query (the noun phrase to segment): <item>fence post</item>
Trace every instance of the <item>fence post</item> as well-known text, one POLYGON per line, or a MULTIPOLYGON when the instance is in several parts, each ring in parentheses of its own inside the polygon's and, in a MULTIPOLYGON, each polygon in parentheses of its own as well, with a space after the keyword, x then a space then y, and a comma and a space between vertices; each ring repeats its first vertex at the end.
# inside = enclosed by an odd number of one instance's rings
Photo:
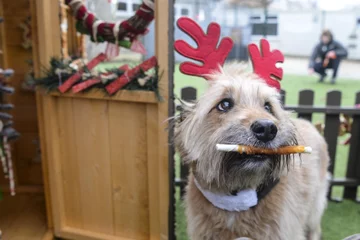
MULTIPOLYGON (((299 92, 299 99, 298 103, 299 105, 308 106, 313 106, 314 100, 314 92, 311 90, 303 90, 299 92)), ((312 120, 312 113, 299 113, 298 116, 298 118, 302 118, 307 120, 311 122, 312 120)))
POLYGON ((280 100, 283 106, 285 106, 286 95, 286 91, 282 89, 281 88, 280 93, 281 99, 280 100))
MULTIPOLYGON (((185 187, 187 183, 187 178, 189 173, 189 169, 188 165, 181 163, 180 164, 180 189, 181 199, 184 195, 185 191, 185 187)), ((195 101, 197 96, 197 89, 192 87, 186 87, 181 89, 181 99, 185 101, 195 101)))
MULTIPOLYGON (((359 148, 360 140, 360 116, 356 114, 353 118, 353 121, 351 127, 351 138, 350 142, 348 162, 347 167, 346 178, 350 178, 355 179, 360 182, 360 146, 359 148)), ((349 199, 356 200, 357 194, 357 186, 348 186, 344 188, 344 198, 349 199)), ((356 99, 355 104, 360 104, 360 93, 359 91, 356 95, 356 99)))
MULTIPOLYGON (((325 117, 325 123, 324 136, 326 141, 328 145, 328 150, 330 158, 330 162, 329 171, 333 176, 335 165, 336 153, 337 143, 339 131, 340 122, 339 118, 339 114, 326 114, 325 117)), ((340 106, 341 104, 341 92, 339 91, 331 91, 327 93, 326 106, 340 106)), ((332 186, 330 184, 330 188, 328 194, 328 199, 331 199, 332 190, 332 186)))

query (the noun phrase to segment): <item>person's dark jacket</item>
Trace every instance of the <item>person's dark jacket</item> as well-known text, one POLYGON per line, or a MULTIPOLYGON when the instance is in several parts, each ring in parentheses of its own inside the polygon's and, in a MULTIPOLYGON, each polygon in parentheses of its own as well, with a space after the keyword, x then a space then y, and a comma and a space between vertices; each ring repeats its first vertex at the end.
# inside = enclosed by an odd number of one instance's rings
POLYGON ((313 68, 313 67, 315 63, 316 59, 320 58, 321 60, 321 62, 323 62, 325 58, 327 53, 331 51, 335 51, 337 57, 339 58, 343 58, 347 57, 348 53, 347 51, 342 44, 334 40, 333 40, 327 44, 325 44, 321 42, 320 43, 316 45, 310 58, 309 68, 313 68))

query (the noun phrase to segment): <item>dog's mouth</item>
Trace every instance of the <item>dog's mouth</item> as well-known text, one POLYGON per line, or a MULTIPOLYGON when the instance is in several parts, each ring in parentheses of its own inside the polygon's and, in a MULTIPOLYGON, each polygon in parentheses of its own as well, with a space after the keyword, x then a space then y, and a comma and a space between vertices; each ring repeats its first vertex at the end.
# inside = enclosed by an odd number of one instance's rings
POLYGON ((273 155, 257 154, 250 154, 234 152, 229 152, 225 154, 224 159, 227 163, 229 161, 237 165, 240 164, 245 163, 249 161, 254 162, 259 162, 271 160, 272 158, 277 157, 273 155))
POLYGON ((290 159, 292 158, 291 155, 277 155, 255 154, 249 154, 234 152, 228 152, 224 154, 223 163, 225 167, 228 171, 234 168, 239 169, 237 168, 252 169, 257 169, 265 167, 268 167, 273 170, 282 166, 288 166, 290 159))

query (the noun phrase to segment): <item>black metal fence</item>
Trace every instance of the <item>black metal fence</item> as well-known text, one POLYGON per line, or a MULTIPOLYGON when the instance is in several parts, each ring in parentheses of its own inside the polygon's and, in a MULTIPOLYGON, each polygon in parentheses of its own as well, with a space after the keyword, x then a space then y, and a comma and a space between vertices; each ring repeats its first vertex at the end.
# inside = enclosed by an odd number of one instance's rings
MULTIPOLYGON (((360 109, 355 107, 356 104, 360 104, 360 92, 357 93, 354 107, 341 107, 341 91, 331 91, 326 94, 326 106, 322 107, 314 106, 314 91, 310 90, 303 90, 299 92, 299 100, 297 106, 285 105, 285 109, 294 111, 298 117, 312 121, 313 114, 317 113, 321 113, 325 115, 323 135, 327 142, 331 163, 329 171, 332 175, 334 172, 336 162, 343 159, 336 159, 336 155, 340 123, 340 115, 345 114, 352 117, 351 135, 346 174, 345 178, 332 178, 328 197, 331 198, 332 188, 334 186, 344 186, 344 194, 342 198, 356 200, 358 186, 360 186, 360 109)), ((188 166, 181 164, 180 171, 180 178, 175 178, 175 185, 181 188, 181 195, 183 195, 186 184, 189 171, 188 166)), ((196 100, 197 90, 191 87, 186 87, 181 90, 181 99, 188 101, 192 101, 196 100)), ((286 92, 282 90, 282 101, 285 102, 286 92)), ((182 110, 178 105, 177 110, 182 110)))

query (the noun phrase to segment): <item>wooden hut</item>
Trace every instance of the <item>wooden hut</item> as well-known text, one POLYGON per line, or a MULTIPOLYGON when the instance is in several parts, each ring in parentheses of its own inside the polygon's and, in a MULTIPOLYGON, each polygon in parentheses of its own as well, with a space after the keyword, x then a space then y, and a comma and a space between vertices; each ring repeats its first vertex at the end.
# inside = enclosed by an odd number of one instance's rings
POLYGON ((40 90, 33 92, 21 90, 21 83, 29 69, 26 60, 32 59, 36 76, 41 76, 42 66, 48 66, 50 58, 70 53, 78 42, 70 17, 68 22, 70 31, 65 35, 61 35, 59 12, 68 10, 57 0, 24 0, 10 1, 0 1, 0 13, 5 20, 0 30, 1 64, 14 69, 16 73, 12 80, 12 85, 16 88, 16 92, 9 100, 16 105, 13 115, 17 130, 23 135, 13 146, 17 188, 16 196, 9 196, 5 180, 1 178, 0 185, 4 192, 3 200, 0 201, 0 228, 3 239, 51 239, 55 237, 66 239, 96 239, 100 240, 151 239, 168 239, 169 233, 168 215, 169 209, 169 155, 172 151, 168 144, 169 134, 166 121, 173 109, 172 94, 172 67, 169 61, 172 56, 168 30, 173 28, 172 20, 168 13, 172 11, 172 1, 156 1, 155 13, 156 53, 162 77, 159 84, 160 93, 164 100, 160 103, 153 94, 148 92, 120 90, 114 97, 107 97, 93 90, 85 94, 57 93, 48 93, 40 90), (18 25, 31 15, 31 33, 33 46, 31 50, 21 48, 21 32, 18 25), (41 161, 32 160, 41 147, 41 161), (67 52, 62 52, 61 39, 67 43, 67 52))

